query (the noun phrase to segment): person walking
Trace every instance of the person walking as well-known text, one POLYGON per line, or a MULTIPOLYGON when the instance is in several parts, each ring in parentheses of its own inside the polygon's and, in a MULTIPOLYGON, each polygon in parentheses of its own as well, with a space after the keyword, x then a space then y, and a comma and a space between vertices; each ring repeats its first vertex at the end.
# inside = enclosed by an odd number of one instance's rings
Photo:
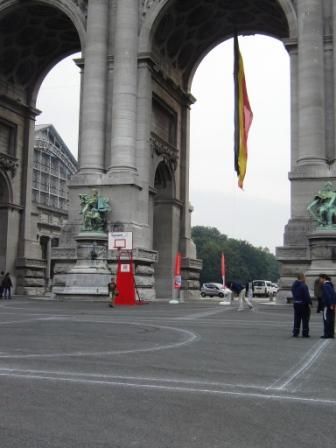
POLYGON ((314 296, 317 301, 317 308, 316 312, 319 313, 322 311, 323 311, 322 296, 322 287, 319 276, 315 281, 314 284, 314 296))
POLYGON ((4 271, 1 271, 0 276, 0 299, 4 298, 3 297, 3 291, 2 282, 4 278, 5 274, 4 275, 4 271))
POLYGON ((322 286, 322 294, 323 314, 324 334, 320 337, 323 339, 334 338, 335 328, 335 314, 336 296, 335 292, 334 287, 329 276, 325 274, 320 274, 319 278, 322 286))
POLYGON ((246 296, 246 287, 244 287, 241 283, 237 282, 231 281, 228 285, 232 292, 238 296, 239 300, 239 302, 238 311, 242 311, 244 308, 244 303, 246 303, 249 308, 249 309, 253 309, 253 306, 249 299, 246 296))
POLYGON ((310 304, 311 306, 312 302, 306 282, 305 277, 303 273, 299 273, 297 277, 292 286, 293 304, 294 314, 293 337, 298 337, 300 333, 301 321, 302 323, 302 337, 308 338, 309 336, 310 304))
POLYGON ((119 292, 117 288, 117 285, 113 277, 112 276, 110 284, 109 282, 108 284, 108 288, 110 300, 109 307, 114 307, 115 305, 115 297, 119 295, 119 292))
POLYGON ((11 287, 13 286, 12 283, 9 272, 7 272, 4 277, 2 281, 3 295, 5 300, 11 299, 11 287))

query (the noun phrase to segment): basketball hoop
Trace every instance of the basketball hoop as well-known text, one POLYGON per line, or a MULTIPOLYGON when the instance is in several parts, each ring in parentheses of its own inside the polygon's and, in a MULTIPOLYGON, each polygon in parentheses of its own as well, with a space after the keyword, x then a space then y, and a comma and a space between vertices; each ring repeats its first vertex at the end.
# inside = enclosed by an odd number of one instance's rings
POLYGON ((114 249, 121 250, 121 249, 125 249, 126 247, 126 240, 124 239, 115 239, 114 242, 114 249))

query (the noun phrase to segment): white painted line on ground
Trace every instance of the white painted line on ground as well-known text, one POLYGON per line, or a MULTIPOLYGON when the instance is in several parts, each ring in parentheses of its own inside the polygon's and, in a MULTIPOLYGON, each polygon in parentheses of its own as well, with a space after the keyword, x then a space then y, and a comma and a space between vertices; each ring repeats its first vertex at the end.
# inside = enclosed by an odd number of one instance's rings
MULTIPOLYGON (((179 348, 191 344, 200 339, 200 336, 193 332, 188 330, 172 327, 131 322, 117 322, 120 324, 124 324, 144 327, 144 326, 173 331, 184 335, 185 339, 179 342, 167 344, 157 345, 151 347, 134 349, 93 352, 87 352, 83 351, 64 353, 39 353, 23 354, 19 355, 15 354, 0 354, 0 359, 28 359, 53 358, 76 357, 90 356, 91 357, 102 356, 119 355, 141 353, 160 351, 163 350, 179 348)), ((112 321, 92 320, 85 320, 70 319, 66 318, 61 320, 80 323, 86 322, 93 323, 99 323, 110 324, 112 321)), ((52 317, 47 319, 40 319, 43 320, 54 320, 52 317)))
POLYGON ((329 400, 318 398, 307 397, 301 396, 260 393, 254 392, 242 392, 229 390, 202 388, 163 385, 143 383, 137 383, 118 381, 113 381, 83 378, 77 377, 69 377, 54 375, 24 374, 0 371, 0 377, 7 377, 11 379, 31 380, 35 380, 81 384, 89 386, 94 385, 99 385, 132 389, 156 390, 165 392, 180 393, 206 394, 218 396, 225 396, 246 399, 271 400, 278 401, 284 401, 308 404, 328 406, 336 406, 336 400, 329 400))
POLYGON ((267 388, 268 390, 272 389, 277 390, 284 390, 288 389, 290 384, 296 379, 310 368, 319 358, 321 354, 326 348, 329 344, 331 340, 324 340, 320 341, 311 348, 300 361, 300 362, 287 372, 270 386, 267 388))
POLYGON ((43 318, 39 318, 25 319, 9 321, 0 322, 0 326, 8 325, 25 323, 38 322, 51 320, 53 318, 47 317, 43 318))
POLYGON ((124 375, 117 375, 83 372, 60 371, 56 371, 33 369, 6 368, 0 368, 0 375, 6 376, 6 374, 11 375, 12 373, 18 375, 30 375, 64 377, 71 377, 108 380, 117 380, 130 381, 162 383, 175 384, 179 384, 198 385, 209 388, 210 387, 226 387, 234 389, 249 389, 268 390, 264 387, 259 385, 234 384, 230 383, 216 382, 200 380, 186 379, 171 378, 159 377, 161 378, 153 377, 134 376, 124 375))
POLYGON ((179 317, 174 318, 177 320, 195 320, 200 318, 205 317, 212 315, 218 314, 229 311, 230 309, 225 308, 221 307, 216 307, 216 308, 209 311, 205 311, 179 317))

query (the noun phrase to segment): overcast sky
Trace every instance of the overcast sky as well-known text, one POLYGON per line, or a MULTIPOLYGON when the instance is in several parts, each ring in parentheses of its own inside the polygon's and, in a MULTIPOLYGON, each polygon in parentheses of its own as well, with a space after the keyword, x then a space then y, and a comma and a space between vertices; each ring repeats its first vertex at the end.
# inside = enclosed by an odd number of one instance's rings
MULTIPOLYGON (((283 245, 283 232, 289 218, 290 197, 288 176, 290 155, 290 104, 289 81, 289 58, 282 44, 277 40, 261 36, 240 37, 239 42, 244 61, 248 92, 254 117, 249 137, 249 157, 243 192, 238 188, 233 159, 233 57, 232 40, 222 43, 206 56, 196 72, 192 86, 192 93, 198 101, 192 106, 191 125, 190 199, 194 209, 192 225, 214 226, 230 237, 248 241, 254 245, 268 248, 274 253, 274 247, 283 245)), ((72 61, 73 56, 61 62, 49 73, 41 87, 37 106, 42 112, 36 123, 52 123, 76 157, 77 155, 79 97, 79 70, 72 61)))

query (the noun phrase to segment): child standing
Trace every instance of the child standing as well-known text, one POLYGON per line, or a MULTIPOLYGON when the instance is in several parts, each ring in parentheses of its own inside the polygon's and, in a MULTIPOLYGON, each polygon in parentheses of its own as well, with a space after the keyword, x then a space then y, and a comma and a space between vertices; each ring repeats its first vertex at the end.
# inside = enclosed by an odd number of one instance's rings
POLYGON ((2 285, 4 299, 11 299, 11 287, 13 286, 12 283, 9 272, 7 272, 4 277, 2 281, 2 285))
POLYGON ((115 301, 115 297, 119 295, 119 291, 118 291, 116 283, 113 277, 112 276, 110 284, 109 282, 108 284, 108 288, 110 299, 109 307, 114 307, 115 301))

